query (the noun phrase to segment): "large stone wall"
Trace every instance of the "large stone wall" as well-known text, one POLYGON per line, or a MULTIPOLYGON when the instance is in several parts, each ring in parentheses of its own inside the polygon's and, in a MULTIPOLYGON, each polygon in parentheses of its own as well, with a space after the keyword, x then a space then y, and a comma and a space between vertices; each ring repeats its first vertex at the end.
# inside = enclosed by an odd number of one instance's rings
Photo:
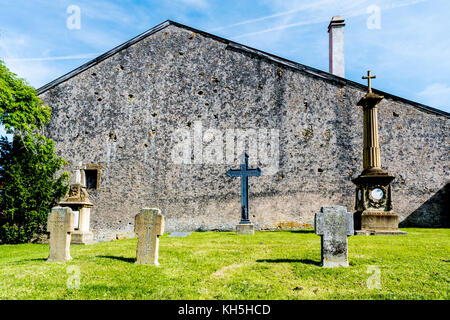
MULTIPOLYGON (((40 94, 53 110, 53 117, 47 129, 49 136, 55 141, 57 152, 71 164, 65 169, 69 171, 79 162, 102 165, 100 190, 88 190, 92 201, 91 225, 97 240, 106 240, 132 233, 134 217, 142 207, 159 207, 166 218, 166 231, 233 229, 240 219, 240 180, 227 177, 225 173, 229 168, 238 166, 239 159, 231 163, 176 164, 171 157, 175 144, 174 132, 182 130, 192 132, 200 123, 204 132, 211 127, 224 133, 231 129, 279 130, 279 146, 278 171, 250 179, 250 217, 257 229, 285 227, 301 227, 312 225, 314 213, 324 205, 344 205, 352 212, 354 205, 354 184, 350 181, 362 171, 362 109, 355 104, 365 93, 364 89, 332 76, 326 78, 230 46, 224 41, 174 25, 170 25, 40 94)), ((449 142, 450 122, 448 116, 419 108, 402 100, 388 96, 379 105, 379 126, 382 168, 397 177, 393 183, 393 207, 405 225, 442 226, 445 222, 443 199, 449 171, 449 142)), ((250 160, 251 165, 262 165, 260 156, 252 152, 250 160)), ((204 148, 211 144, 205 141, 204 148)))

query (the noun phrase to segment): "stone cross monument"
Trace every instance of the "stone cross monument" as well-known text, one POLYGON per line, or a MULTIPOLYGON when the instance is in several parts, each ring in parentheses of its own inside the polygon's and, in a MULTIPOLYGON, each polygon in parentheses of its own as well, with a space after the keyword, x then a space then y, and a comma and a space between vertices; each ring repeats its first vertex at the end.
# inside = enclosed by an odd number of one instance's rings
POLYGON ((71 233, 74 229, 74 215, 71 209, 67 207, 53 207, 51 211, 48 216, 47 223, 47 232, 50 232, 50 253, 47 261, 66 261, 71 260, 70 251, 71 233))
POLYGON ((90 200, 86 189, 81 183, 75 183, 70 185, 68 193, 66 194, 64 198, 59 204, 60 206, 67 207, 71 208, 75 215, 75 222, 74 227, 75 229, 72 235, 72 244, 92 244, 94 241, 93 234, 90 230, 90 211, 93 206, 90 200))
POLYGON ((348 266, 348 246, 347 237, 354 234, 353 221, 353 215, 347 212, 346 206, 323 206, 319 212, 315 214, 314 226, 316 234, 321 236, 321 261, 323 267, 331 267, 348 266))
POLYGON ((254 234, 254 226, 250 222, 249 216, 248 193, 248 176, 260 176, 261 172, 260 168, 252 169, 248 168, 248 154, 244 152, 241 156, 241 169, 230 169, 225 173, 230 177, 241 177, 241 220, 236 229, 238 234, 254 234))
POLYGON ((142 264, 159 265, 158 259, 159 245, 159 236, 164 233, 164 217, 158 208, 143 208, 135 217, 135 232, 138 236, 138 240, 136 256, 136 264, 142 264))
POLYGON ((363 171, 358 177, 352 180, 356 187, 356 199, 354 219, 355 234, 407 234, 405 232, 398 230, 398 215, 392 212, 391 183, 395 177, 390 175, 381 169, 380 152, 378 133, 377 104, 385 97, 376 94, 372 92, 371 83, 371 79, 377 78, 368 71, 368 75, 361 78, 368 80, 368 92, 357 104, 363 108, 364 129, 363 134, 363 171))

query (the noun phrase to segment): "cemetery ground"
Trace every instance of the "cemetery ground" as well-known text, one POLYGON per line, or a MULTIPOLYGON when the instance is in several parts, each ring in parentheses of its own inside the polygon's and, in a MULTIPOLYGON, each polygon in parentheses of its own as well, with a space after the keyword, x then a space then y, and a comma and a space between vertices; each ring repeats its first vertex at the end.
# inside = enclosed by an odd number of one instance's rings
POLYGON ((450 229, 425 229, 405 228, 409 235, 393 236, 349 236, 349 267, 329 268, 320 268, 320 238, 310 230, 263 231, 250 235, 238 235, 234 232, 195 232, 187 237, 170 237, 166 234, 160 237, 159 261, 161 266, 135 265, 137 239, 128 239, 83 246, 71 246, 72 260, 66 263, 46 262, 50 247, 46 244, 0 245, 0 299, 195 299, 229 299, 233 300, 262 299, 274 300, 307 299, 449 299, 450 285, 450 229))

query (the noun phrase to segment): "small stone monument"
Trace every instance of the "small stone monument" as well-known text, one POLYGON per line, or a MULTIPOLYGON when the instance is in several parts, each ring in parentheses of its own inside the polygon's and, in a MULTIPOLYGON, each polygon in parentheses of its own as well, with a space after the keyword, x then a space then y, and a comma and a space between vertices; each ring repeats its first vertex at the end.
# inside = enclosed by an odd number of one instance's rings
POLYGON ((348 266, 348 248, 347 237, 354 234, 353 221, 353 215, 347 212, 346 206, 323 206, 319 212, 315 214, 315 218, 314 225, 316 234, 321 236, 321 257, 323 267, 331 267, 348 266))
POLYGON ((75 183, 70 185, 69 190, 65 197, 59 204, 59 205, 63 207, 70 207, 75 215, 74 230, 72 236, 72 244, 89 244, 93 243, 93 234, 90 230, 90 210, 93 205, 90 201, 89 196, 85 187, 79 183, 75 183))
POLYGON ((71 260, 70 251, 71 234, 74 230, 74 215, 71 209, 67 207, 53 207, 51 211, 48 216, 47 223, 47 230, 50 234, 50 253, 47 261, 66 261, 71 260))
POLYGON ((143 208, 135 217, 135 232, 138 236, 138 240, 136 256, 136 264, 142 264, 159 265, 158 259, 159 243, 159 236, 164 233, 164 217, 158 208, 143 208))
POLYGON ((248 192, 248 176, 260 176, 261 172, 260 168, 252 169, 248 168, 248 161, 249 155, 244 152, 241 156, 241 169, 230 169, 225 173, 230 177, 241 177, 241 219, 240 223, 236 226, 236 230, 238 235, 250 234, 254 234, 254 225, 250 223, 249 215, 248 192))

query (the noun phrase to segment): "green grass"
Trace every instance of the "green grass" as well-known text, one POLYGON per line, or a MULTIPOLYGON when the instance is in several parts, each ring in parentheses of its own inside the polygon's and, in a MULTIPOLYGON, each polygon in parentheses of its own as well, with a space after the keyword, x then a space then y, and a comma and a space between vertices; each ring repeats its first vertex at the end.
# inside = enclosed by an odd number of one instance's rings
POLYGON ((349 268, 320 268, 320 238, 310 230, 266 232, 256 232, 254 236, 238 236, 233 232, 196 232, 185 238, 161 236, 159 266, 135 265, 136 239, 130 239, 84 246, 71 246, 72 261, 65 263, 47 262, 49 247, 43 244, 6 245, 0 246, 0 299, 283 299, 449 299, 450 261, 450 229, 403 229, 410 233, 405 236, 349 236, 349 268), (369 266, 375 266, 380 269, 381 289, 367 287, 367 281, 374 273, 368 273, 369 266), (78 266, 80 274, 80 289, 70 288, 66 284, 72 275, 68 266, 78 266))

